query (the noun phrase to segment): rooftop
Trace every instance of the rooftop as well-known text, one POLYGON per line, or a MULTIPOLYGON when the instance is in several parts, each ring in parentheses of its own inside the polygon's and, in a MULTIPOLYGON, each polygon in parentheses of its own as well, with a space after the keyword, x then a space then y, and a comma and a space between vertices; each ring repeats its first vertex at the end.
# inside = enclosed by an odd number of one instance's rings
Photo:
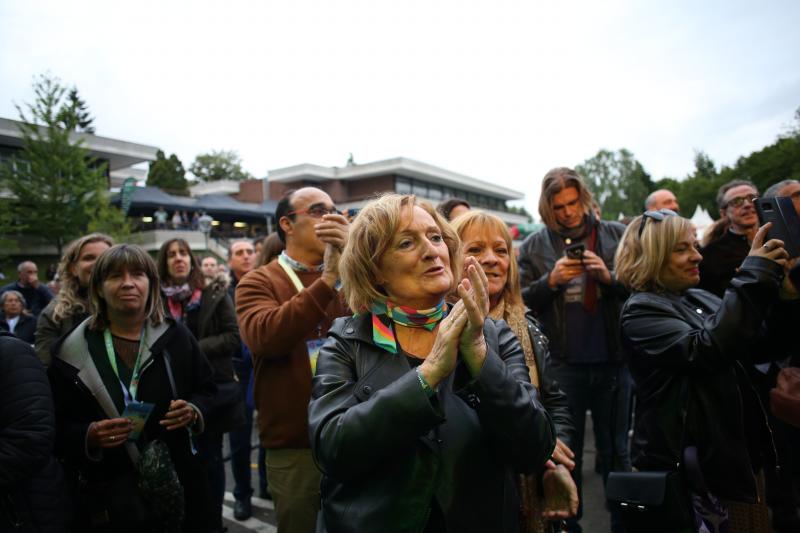
POLYGON ((505 187, 408 158, 399 157, 391 159, 358 165, 350 165, 343 167, 325 167, 307 163, 269 171, 268 180, 274 182, 314 181, 319 182, 329 180, 352 180, 393 174, 454 187, 507 200, 524 199, 524 193, 505 187))
MULTIPOLYGON (((83 140, 83 145, 93 157, 100 159, 107 160, 109 164, 109 171, 121 169, 145 162, 155 161, 156 157, 157 147, 130 142, 84 133, 70 133, 70 139, 74 141, 78 139, 83 140)), ((13 120, 0 117, 0 145, 15 147, 21 147, 23 137, 19 128, 20 121, 13 120)))

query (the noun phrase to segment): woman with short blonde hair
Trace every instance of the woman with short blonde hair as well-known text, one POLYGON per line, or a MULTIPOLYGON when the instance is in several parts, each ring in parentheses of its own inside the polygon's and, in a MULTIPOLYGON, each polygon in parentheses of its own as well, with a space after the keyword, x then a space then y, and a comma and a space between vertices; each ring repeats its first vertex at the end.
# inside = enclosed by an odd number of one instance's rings
POLYGON ((519 270, 513 249, 513 241, 505 223, 495 215, 477 210, 473 210, 455 219, 451 224, 461 240, 464 256, 476 258, 489 280, 490 318, 504 320, 515 334, 523 349, 531 381, 540 393, 543 405, 554 421, 558 438, 552 458, 543 470, 531 475, 519 476, 518 483, 521 501, 520 533, 535 533, 549 531, 546 521, 563 519, 576 515, 578 504, 577 488, 568 471, 575 468, 574 455, 570 447, 575 439, 575 431, 568 399, 546 368, 546 362, 549 357, 548 342, 537 320, 527 312, 521 298, 519 270))
MULTIPOLYGON (((370 308, 373 303, 386 297, 379 291, 381 274, 377 259, 383 256, 401 226, 403 210, 418 207, 429 214, 441 232, 443 240, 447 247, 450 262, 453 272, 460 272, 462 260, 459 239, 448 223, 431 204, 412 195, 404 195, 389 194, 380 197, 361 210, 350 226, 348 242, 343 251, 339 266, 343 292, 350 309, 356 312, 370 308)), ((455 289, 458 280, 454 277, 451 289, 455 289)))
MULTIPOLYGON (((641 472, 678 472, 683 496, 668 517, 637 511, 627 513, 628 531, 681 532, 690 530, 743 532, 768 530, 768 515, 760 485, 761 469, 775 463, 774 445, 768 444, 751 456, 752 442, 771 443, 771 433, 758 398, 742 366, 764 357, 786 357, 796 345, 794 337, 800 305, 797 291, 783 275, 788 255, 780 240, 767 240, 768 224, 758 229, 749 252, 722 298, 696 287, 700 281, 699 266, 702 260, 693 224, 670 210, 646 211, 626 228, 615 261, 617 279, 634 291, 621 310, 621 340, 637 390, 634 436, 631 453, 633 465, 641 472), (782 300, 777 296, 783 282, 782 300)), ((628 484, 631 494, 617 496, 617 501, 631 503, 641 496, 628 484)))
POLYGON ((487 278, 473 257, 467 261, 466 278, 462 276, 459 238, 429 203, 411 196, 387 195, 367 204, 355 218, 339 264, 344 292, 356 316, 336 319, 318 357, 309 410, 309 432, 314 459, 323 474, 317 532, 429 531, 518 533, 518 496, 513 484, 513 473, 539 470, 553 451, 555 438, 551 420, 542 407, 536 389, 530 384, 522 350, 515 336, 503 322, 488 318, 487 278), (455 286, 459 299, 451 308, 444 300, 455 286))
POLYGON ((661 275, 663 266, 669 257, 669 253, 689 231, 695 231, 691 221, 679 216, 674 212, 664 209, 657 213, 668 213, 657 228, 655 224, 648 224, 642 229, 643 217, 638 217, 632 221, 620 242, 615 257, 616 274, 618 281, 635 291, 663 292, 665 288, 661 275))

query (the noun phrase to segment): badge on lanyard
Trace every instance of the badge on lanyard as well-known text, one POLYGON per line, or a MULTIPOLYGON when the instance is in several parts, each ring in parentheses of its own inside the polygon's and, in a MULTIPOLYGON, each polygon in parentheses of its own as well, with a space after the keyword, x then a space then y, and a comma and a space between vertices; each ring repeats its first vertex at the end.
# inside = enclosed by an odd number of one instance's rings
POLYGON ((316 374, 316 367, 317 361, 321 347, 325 344, 326 338, 318 338, 306 342, 311 370, 312 377, 316 374))
POLYGON ((118 379, 122 390, 125 407, 121 417, 131 420, 133 424, 133 429, 128 438, 130 442, 138 439, 155 405, 151 403, 137 401, 136 396, 141 375, 141 366, 142 354, 145 345, 144 338, 144 329, 140 337, 139 346, 131 377, 130 387, 126 387, 120 378, 119 370, 117 365, 116 356, 110 331, 107 328, 104 332, 104 340, 109 363, 118 379))
POLYGON ((133 426, 127 441, 136 441, 141 434, 147 421, 156 404, 144 402, 132 401, 127 404, 125 409, 121 416, 130 420, 133 426))
MULTIPOLYGON (((312 377, 316 374, 316 365, 320 350, 327 338, 324 337, 306 341, 312 377)), ((298 292, 301 292, 304 288, 298 276, 282 256, 279 256, 279 264, 284 270, 292 282, 298 292)), ((317 325, 317 331, 318 335, 321 335, 321 325, 317 325)))

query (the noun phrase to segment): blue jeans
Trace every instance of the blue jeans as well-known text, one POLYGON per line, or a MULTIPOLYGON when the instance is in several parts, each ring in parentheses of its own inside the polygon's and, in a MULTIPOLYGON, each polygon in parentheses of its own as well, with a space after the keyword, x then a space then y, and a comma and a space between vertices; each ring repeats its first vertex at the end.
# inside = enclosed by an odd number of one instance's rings
MULTIPOLYGON (((630 461, 627 443, 628 424, 620 422, 629 418, 629 411, 631 380, 627 369, 615 364, 608 363, 590 364, 569 364, 553 358, 548 370, 568 397, 576 430, 575 441, 566 443, 575 453, 575 466, 572 475, 579 491, 580 501, 578 513, 575 519, 568 521, 569 531, 573 532, 582 531, 578 522, 582 515, 583 504, 582 489, 582 469, 586 411, 591 410, 599 465, 604 484, 612 467, 612 437, 616 451, 616 469, 630 470, 630 461)), ((612 531, 619 530, 615 525, 618 521, 612 513, 612 531)))

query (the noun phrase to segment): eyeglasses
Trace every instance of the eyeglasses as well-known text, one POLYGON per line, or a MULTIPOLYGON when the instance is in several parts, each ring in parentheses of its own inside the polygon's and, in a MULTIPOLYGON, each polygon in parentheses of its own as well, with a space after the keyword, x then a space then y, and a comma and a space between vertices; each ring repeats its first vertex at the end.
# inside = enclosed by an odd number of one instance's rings
POLYGON ((323 206, 313 206, 306 209, 287 212, 286 216, 289 216, 305 214, 313 218, 321 218, 327 214, 339 214, 339 211, 335 208, 331 208, 329 209, 323 206))
POLYGON ((642 214, 642 220, 639 229, 638 234, 638 238, 640 241, 647 221, 649 218, 656 222, 662 222, 666 217, 673 216, 680 216, 675 211, 668 209, 659 209, 661 210, 647 211, 642 214))
POLYGON ((749 202, 752 204, 755 202, 753 201, 759 197, 754 194, 748 194, 748 195, 737 197, 731 199, 722 207, 725 208, 731 206, 735 208, 741 207, 745 202, 749 202))

